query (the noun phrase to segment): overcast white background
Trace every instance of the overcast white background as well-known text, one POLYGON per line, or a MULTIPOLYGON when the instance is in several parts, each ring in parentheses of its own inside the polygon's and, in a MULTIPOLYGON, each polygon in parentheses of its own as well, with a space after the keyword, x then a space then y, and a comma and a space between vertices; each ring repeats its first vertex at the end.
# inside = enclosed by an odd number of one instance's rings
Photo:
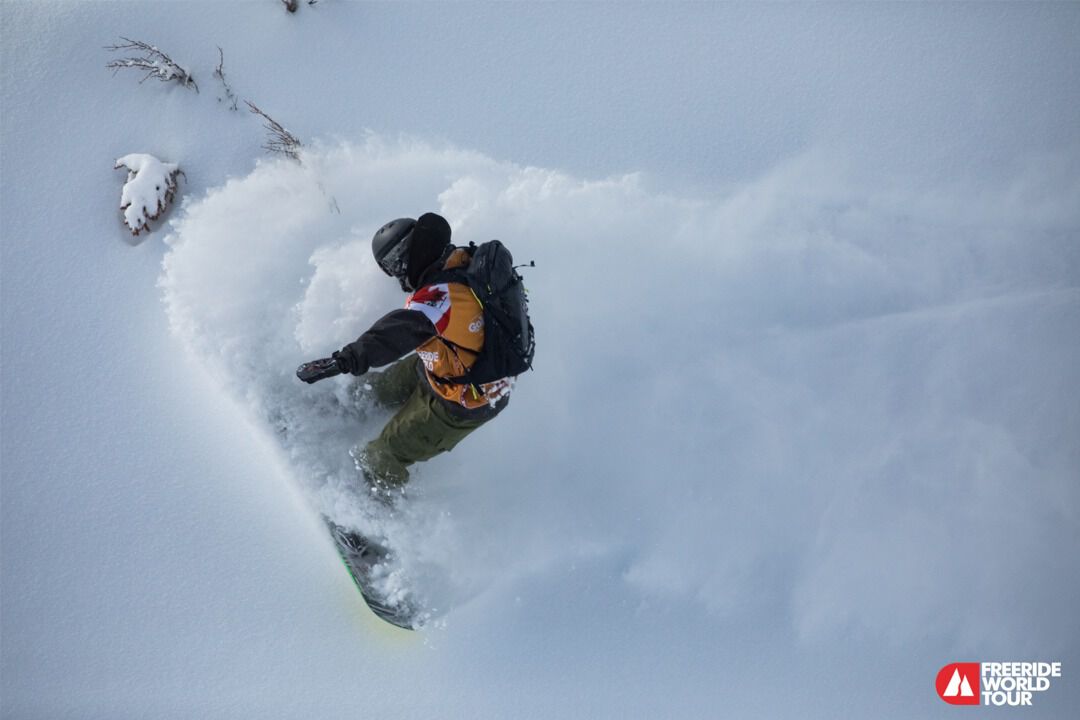
POLYGON ((291 15, 266 2, 2 3, 2 212, 0 710, 4 717, 948 717, 966 711, 943 704, 932 688, 938 668, 953 661, 1060 660, 1065 676, 1016 716, 1071 717, 1079 700, 1080 350, 1080 8, 1076 5, 367 4, 325 0, 291 15), (368 241, 382 221, 429 210, 446 214, 460 243, 499 236, 526 262, 539 345, 535 371, 521 378, 509 411, 453 452, 418 470, 415 502, 395 535, 423 593, 449 611, 436 625, 403 637, 366 612, 317 520, 316 507, 349 518, 346 447, 378 426, 323 412, 341 384, 302 385, 290 377, 296 363, 336 350, 403 297, 370 263, 368 241), (137 244, 120 223, 118 156, 145 151, 183 167, 182 205, 137 244), (153 42, 193 71, 200 93, 104 69, 120 35, 153 42), (230 84, 307 142, 303 165, 267 159, 258 120, 219 101, 218 45, 230 84), (284 419, 293 430, 283 443, 270 428, 284 419))

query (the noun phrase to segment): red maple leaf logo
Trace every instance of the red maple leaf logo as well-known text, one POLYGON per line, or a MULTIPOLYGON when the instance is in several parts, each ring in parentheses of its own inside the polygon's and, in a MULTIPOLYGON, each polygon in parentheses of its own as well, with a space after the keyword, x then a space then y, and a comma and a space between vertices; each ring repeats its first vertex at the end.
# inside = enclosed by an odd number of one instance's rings
POLYGON ((443 303, 447 295, 445 291, 437 286, 429 286, 419 290, 413 294, 411 301, 413 302, 426 304, 432 307, 437 307, 443 303))

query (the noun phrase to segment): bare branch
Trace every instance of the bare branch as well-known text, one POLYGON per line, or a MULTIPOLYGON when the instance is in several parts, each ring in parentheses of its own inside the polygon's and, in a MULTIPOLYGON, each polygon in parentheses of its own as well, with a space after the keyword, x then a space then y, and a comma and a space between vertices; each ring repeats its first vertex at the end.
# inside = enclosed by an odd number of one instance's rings
POLYGON ((289 13, 295 13, 298 8, 298 0, 282 0, 285 7, 289 13))
POLYGON ((299 151, 302 146, 301 141, 250 101, 245 101, 251 112, 258 115, 264 119, 264 128, 269 132, 269 137, 263 148, 270 152, 283 155, 299 161, 299 151))
MULTIPOLYGON (((238 98, 232 90, 225 77, 224 69, 223 50, 219 45, 219 64, 214 72, 214 76, 219 78, 224 87, 225 95, 226 99, 230 101, 229 109, 235 111, 238 109, 238 98)), ((219 101, 223 98, 218 97, 219 101)))
POLYGON ((140 80, 140 84, 146 80, 155 77, 162 82, 175 81, 198 92, 198 86, 189 72, 156 47, 141 41, 136 41, 121 37, 124 44, 108 46, 104 49, 114 52, 123 51, 139 54, 132 57, 125 57, 109 62, 106 67, 116 72, 127 67, 146 71, 146 75, 140 80))

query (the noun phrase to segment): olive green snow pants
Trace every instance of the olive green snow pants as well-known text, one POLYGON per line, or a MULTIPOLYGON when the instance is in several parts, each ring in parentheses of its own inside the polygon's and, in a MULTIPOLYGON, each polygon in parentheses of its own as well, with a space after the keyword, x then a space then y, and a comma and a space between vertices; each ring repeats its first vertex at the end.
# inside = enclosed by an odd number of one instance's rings
POLYGON ((418 371, 419 358, 413 354, 398 361, 382 372, 369 374, 361 381, 370 385, 373 398, 378 404, 397 411, 376 439, 367 444, 357 458, 369 484, 379 491, 402 487, 409 480, 408 465, 427 460, 441 453, 450 451, 463 439, 490 418, 472 419, 453 417, 429 389, 423 386, 424 381, 418 371))

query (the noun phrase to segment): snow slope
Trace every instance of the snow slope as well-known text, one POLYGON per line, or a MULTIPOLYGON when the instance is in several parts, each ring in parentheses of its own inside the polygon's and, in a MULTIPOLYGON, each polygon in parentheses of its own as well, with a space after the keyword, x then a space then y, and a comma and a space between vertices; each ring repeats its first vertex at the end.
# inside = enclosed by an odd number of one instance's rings
POLYGON ((2 679, 0 709, 5 717, 356 716, 427 717, 948 716, 931 685, 938 667, 955 660, 1065 660, 1066 676, 1026 715, 1061 718, 1077 701, 1077 516, 1080 230, 1076 80, 1080 15, 1074 6, 897 7, 370 5, 323 1, 290 17, 272 3, 3 4, 2 679), (445 213, 459 242, 500 237, 525 261, 539 345, 536 371, 521 379, 507 414, 417 473, 415 503, 394 531, 429 597, 452 608, 440 624, 406 638, 381 627, 362 607, 310 508, 353 513, 346 448, 378 425, 337 410, 346 379, 305 386, 291 376, 296 365, 349 341, 402 296, 372 265, 366 244, 382 221, 428 210, 445 213), (185 170, 184 203, 149 240, 132 247, 117 210, 122 180, 113 159, 146 151, 185 170), (191 68, 201 93, 107 73, 102 48, 121 35, 151 40, 191 68), (227 110, 211 75, 222 46, 230 84, 307 141, 302 163, 256 159, 263 138, 256 118, 227 110))

